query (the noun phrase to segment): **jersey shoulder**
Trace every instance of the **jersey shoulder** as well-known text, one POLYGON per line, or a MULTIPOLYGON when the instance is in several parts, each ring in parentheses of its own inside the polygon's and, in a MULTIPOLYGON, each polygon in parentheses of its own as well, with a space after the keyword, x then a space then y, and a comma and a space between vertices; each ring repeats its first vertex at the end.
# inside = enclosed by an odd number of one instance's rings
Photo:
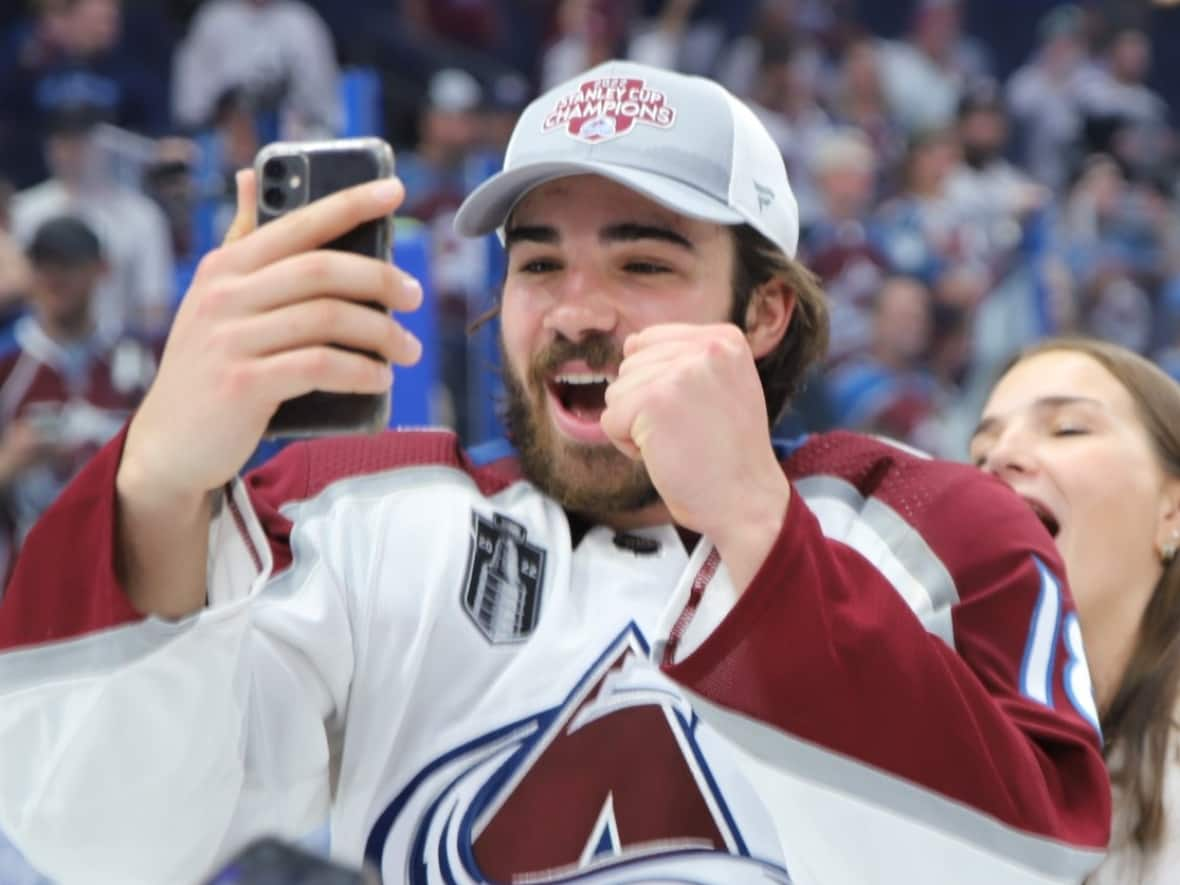
POLYGON ((787 453, 782 465, 790 480, 810 499, 817 496, 837 500, 861 513, 867 508, 888 511, 920 536, 926 545, 950 568, 1021 553, 1035 555, 1061 573, 1054 541, 1031 509, 1003 482, 968 464, 933 458, 909 447, 879 438, 846 431, 834 431, 810 436, 787 453))
POLYGON ((370 435, 328 437, 289 445, 273 458, 247 475, 246 482, 253 492, 269 492, 268 496, 289 500, 314 497, 337 481, 416 467, 437 467, 453 470, 469 476, 484 495, 493 495, 520 479, 521 473, 515 451, 507 442, 497 441, 466 451, 455 432, 443 429, 397 429, 370 435))

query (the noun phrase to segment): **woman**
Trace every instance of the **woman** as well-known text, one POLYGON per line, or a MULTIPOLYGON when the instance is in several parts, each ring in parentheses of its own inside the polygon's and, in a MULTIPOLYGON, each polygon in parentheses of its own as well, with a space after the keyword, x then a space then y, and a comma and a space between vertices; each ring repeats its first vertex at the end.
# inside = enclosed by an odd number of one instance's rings
POLYGON ((1180 386, 1147 360, 1118 346, 1092 339, 1064 338, 1040 342, 1017 358, 993 389, 970 447, 973 462, 1006 482, 1033 507, 1057 541, 1077 604, 1115 793, 1115 815, 1110 854, 1090 883, 1173 883, 1180 867, 1180 734, 1177 703, 1180 698, 1180 567, 1175 560, 1180 543, 1180 386))

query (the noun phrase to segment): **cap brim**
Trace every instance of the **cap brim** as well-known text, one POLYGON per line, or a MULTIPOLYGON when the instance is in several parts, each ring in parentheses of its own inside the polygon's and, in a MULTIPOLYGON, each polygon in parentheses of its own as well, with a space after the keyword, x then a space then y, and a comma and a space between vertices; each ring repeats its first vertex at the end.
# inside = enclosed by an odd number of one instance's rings
POLYGON ((651 172, 589 161, 562 161, 535 163, 497 174, 475 189, 459 208, 454 223, 455 231, 466 236, 476 236, 489 233, 501 227, 522 197, 539 185, 559 178, 582 174, 593 174, 607 178, 631 189, 673 211, 690 217, 722 224, 740 224, 746 220, 737 212, 696 188, 651 172))

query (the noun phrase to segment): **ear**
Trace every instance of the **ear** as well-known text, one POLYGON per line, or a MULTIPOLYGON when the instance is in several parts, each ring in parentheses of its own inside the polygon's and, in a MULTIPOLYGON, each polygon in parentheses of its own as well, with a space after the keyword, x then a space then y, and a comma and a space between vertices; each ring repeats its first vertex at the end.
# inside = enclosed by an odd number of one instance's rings
POLYGON ((1165 480, 1164 488, 1161 495, 1155 542, 1156 549, 1160 554, 1161 560, 1167 563, 1180 551, 1180 478, 1168 476, 1165 480))
POLYGON ((751 296, 746 310, 745 321, 746 336, 755 359, 760 359, 775 349, 783 338, 789 326, 796 304, 796 295, 781 279, 774 277, 755 289, 751 296))

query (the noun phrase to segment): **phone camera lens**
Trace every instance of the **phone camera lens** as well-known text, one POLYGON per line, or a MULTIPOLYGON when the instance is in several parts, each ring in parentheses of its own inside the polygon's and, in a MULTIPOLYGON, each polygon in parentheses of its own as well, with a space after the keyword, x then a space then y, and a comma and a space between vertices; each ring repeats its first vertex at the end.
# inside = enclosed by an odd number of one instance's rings
POLYGON ((286 207, 286 195, 283 189, 277 186, 270 186, 265 188, 263 194, 264 204, 273 211, 283 211, 286 207))
POLYGON ((286 175, 286 164, 280 158, 273 158, 265 162, 263 169, 263 176, 269 179, 284 179, 286 175))

